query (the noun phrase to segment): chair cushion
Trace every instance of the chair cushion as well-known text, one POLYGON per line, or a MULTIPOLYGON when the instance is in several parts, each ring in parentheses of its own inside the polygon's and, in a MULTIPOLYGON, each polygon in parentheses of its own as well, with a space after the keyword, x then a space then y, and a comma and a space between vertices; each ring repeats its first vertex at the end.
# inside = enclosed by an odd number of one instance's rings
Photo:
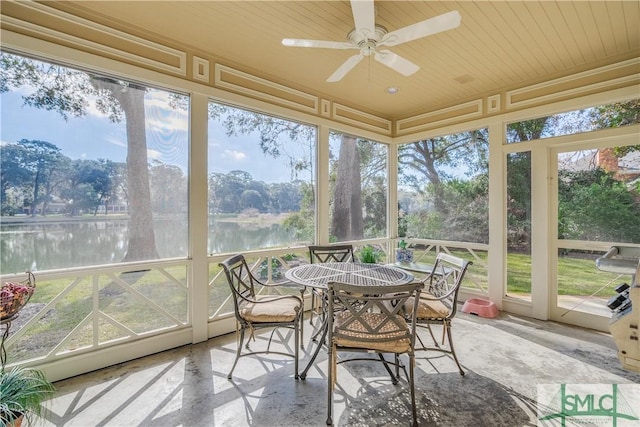
MULTIPOLYGON (((398 326, 393 322, 388 321, 381 329, 379 333, 371 333, 359 322, 354 322, 348 326, 349 330, 343 329, 343 326, 348 319, 352 317, 349 312, 340 312, 335 314, 334 325, 334 333, 342 334, 334 337, 334 344, 341 347, 363 348, 385 352, 400 353, 408 352, 411 348, 411 340, 405 336, 409 333, 409 327, 402 316, 397 316, 398 321, 407 331, 398 331, 398 326), (399 338, 394 339, 394 337, 403 337, 399 338)), ((388 316, 380 313, 366 313, 362 315, 363 319, 366 323, 375 327, 388 316)))
POLYGON ((300 299, 296 297, 292 297, 282 298, 282 296, 268 295, 258 295, 255 299, 260 302, 257 303, 245 301, 240 302, 239 307, 239 313, 242 318, 249 322, 259 323, 282 322, 292 322, 296 317, 301 307, 300 299))
MULTIPOLYGON (((417 319, 440 319, 445 318, 449 315, 450 311, 441 301, 435 299, 436 297, 428 293, 424 292, 420 294, 420 299, 418 303, 418 308, 417 319), (425 299, 430 298, 432 299, 425 299)), ((408 315, 411 315, 413 310, 414 298, 412 297, 407 300, 404 307, 408 315)))

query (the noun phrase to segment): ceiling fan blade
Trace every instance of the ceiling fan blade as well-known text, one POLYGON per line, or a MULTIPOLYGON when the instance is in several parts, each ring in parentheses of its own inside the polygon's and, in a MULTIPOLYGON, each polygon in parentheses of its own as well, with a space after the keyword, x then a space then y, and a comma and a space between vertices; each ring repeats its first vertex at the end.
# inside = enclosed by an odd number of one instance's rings
POLYGON ((458 11, 452 11, 447 13, 431 18, 397 30, 390 32, 383 37, 378 46, 393 46, 441 32, 456 28, 460 25, 461 20, 461 16, 458 11))
POLYGON ((327 82, 336 82, 340 80, 352 69, 362 60, 363 56, 364 55, 358 54, 353 56, 348 59, 327 79, 327 82))
POLYGON ((374 0, 351 0, 352 12, 355 24, 355 31, 358 36, 358 40, 370 38, 375 35, 375 17, 374 0))
POLYGON ((286 39, 282 39, 282 45, 286 46, 297 47, 327 48, 334 49, 353 49, 358 47, 350 43, 344 42, 339 42, 318 40, 298 39, 284 38, 286 39))
POLYGON ((409 76, 413 74, 418 71, 420 67, 412 62, 388 50, 381 50, 375 54, 374 58, 379 62, 393 69, 401 74, 405 76, 409 76))

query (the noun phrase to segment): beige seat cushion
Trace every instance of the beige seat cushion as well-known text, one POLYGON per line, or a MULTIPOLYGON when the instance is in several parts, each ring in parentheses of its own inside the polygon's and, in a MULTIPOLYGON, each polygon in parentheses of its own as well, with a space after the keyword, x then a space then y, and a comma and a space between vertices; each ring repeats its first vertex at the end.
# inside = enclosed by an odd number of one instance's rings
MULTIPOLYGON (((419 299, 417 318, 420 319, 446 318, 449 314, 449 310, 441 301, 426 299, 427 298, 436 299, 433 295, 423 292, 420 296, 420 301, 419 299)), ((408 315, 412 314, 414 299, 409 297, 405 304, 405 309, 408 315)))
MULTIPOLYGON (((398 331, 398 325, 394 322, 389 321, 384 325, 379 333, 372 334, 359 322, 354 322, 348 326, 349 330, 341 329, 347 319, 351 317, 348 313, 345 312, 336 314, 334 322, 334 332, 347 336, 334 336, 334 344, 343 347, 362 348, 376 350, 384 352, 401 353, 409 351, 411 347, 410 339, 405 337, 409 331, 409 327, 402 316, 396 316, 399 323, 406 330, 398 331), (394 339, 394 337, 404 337, 394 339)), ((388 317, 380 313, 365 313, 362 317, 366 323, 375 327, 388 317)))
POLYGON ((258 323, 281 322, 289 322, 294 320, 301 307, 301 303, 299 299, 295 297, 282 298, 281 296, 267 295, 258 295, 255 299, 261 303, 242 301, 239 305, 239 312, 241 317, 250 322, 258 323), (264 304, 263 301, 270 301, 264 304))

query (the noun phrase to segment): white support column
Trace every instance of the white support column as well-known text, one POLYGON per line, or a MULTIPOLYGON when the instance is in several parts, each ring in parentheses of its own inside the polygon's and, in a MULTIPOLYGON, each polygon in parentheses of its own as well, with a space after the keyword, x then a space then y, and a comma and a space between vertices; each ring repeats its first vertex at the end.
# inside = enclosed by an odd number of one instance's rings
MULTIPOLYGON (((398 237, 398 191, 398 145, 390 143, 388 153, 388 195, 387 230, 387 234, 390 238, 394 239, 398 237)), ((393 252, 394 248, 389 248, 390 255, 389 256, 393 258, 393 252)))
POLYGON ((556 258, 549 255, 554 245, 551 243, 556 241, 555 233, 551 234, 549 218, 553 215, 557 216, 557 212, 550 212, 550 177, 549 160, 550 150, 544 146, 533 146, 531 153, 531 169, 536 173, 532 173, 531 220, 531 278, 532 284, 531 289, 532 317, 543 320, 547 320, 549 316, 550 292, 549 288, 550 260, 556 258))
POLYGON ((319 244, 329 244, 329 198, 330 200, 329 190, 329 127, 322 125, 318 127, 318 140, 316 154, 317 154, 316 183, 316 242, 319 244))
POLYGON ((208 164, 208 98, 205 94, 192 93, 190 99, 190 142, 189 195, 189 252, 191 260, 191 268, 188 275, 189 293, 189 311, 193 334, 193 343, 204 341, 208 339, 208 258, 207 254, 208 226, 208 182, 207 178, 208 164))
POLYGON ((489 299, 495 303, 500 310, 503 298, 506 293, 506 256, 507 252, 506 229, 506 163, 502 147, 505 140, 505 126, 501 121, 492 123, 488 126, 489 136, 489 242, 488 267, 489 299))

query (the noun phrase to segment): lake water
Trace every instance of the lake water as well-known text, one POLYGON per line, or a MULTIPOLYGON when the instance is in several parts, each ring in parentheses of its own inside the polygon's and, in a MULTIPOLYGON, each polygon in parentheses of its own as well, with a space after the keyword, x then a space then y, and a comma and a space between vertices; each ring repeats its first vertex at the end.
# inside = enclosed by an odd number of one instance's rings
MULTIPOLYGON (((72 267, 117 263, 122 260, 126 253, 128 234, 128 220, 102 220, 90 221, 81 221, 60 221, 25 223, 0 222, 0 272, 4 274, 72 267)), ((247 224, 211 219, 209 227, 209 253, 239 252, 254 249, 284 246, 294 241, 292 232, 286 232, 280 224, 247 224)), ((188 225, 186 219, 182 218, 155 219, 154 224, 157 249, 161 258, 184 257, 188 255, 188 225)))

